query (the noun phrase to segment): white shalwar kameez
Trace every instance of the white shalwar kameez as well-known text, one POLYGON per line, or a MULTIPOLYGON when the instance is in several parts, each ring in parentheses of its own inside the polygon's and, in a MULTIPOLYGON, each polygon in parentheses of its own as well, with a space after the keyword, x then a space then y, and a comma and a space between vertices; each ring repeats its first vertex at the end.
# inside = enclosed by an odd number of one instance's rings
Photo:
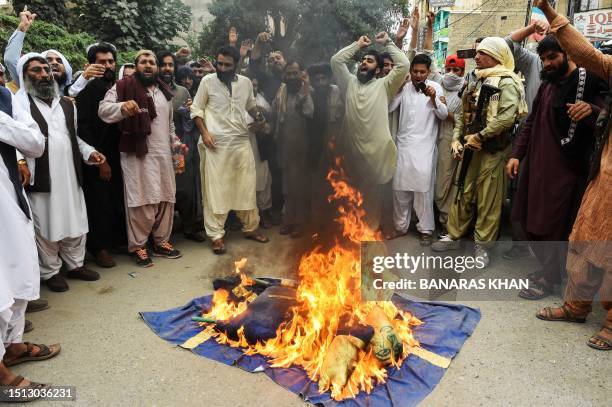
MULTIPOLYGON (((49 172, 51 183, 51 192, 34 192, 28 193, 32 211, 39 257, 41 279, 46 280, 59 273, 63 259, 69 271, 82 266, 86 250, 85 246, 88 223, 85 200, 81 186, 79 186, 74 165, 82 165, 73 161, 71 142, 64 112, 60 104, 60 98, 55 96, 51 106, 36 98, 32 98, 48 124, 48 136, 49 172)), ((77 136, 78 147, 83 160, 87 162, 95 149, 86 143, 77 136)), ((20 103, 14 114, 15 118, 20 121, 25 118, 31 118, 28 104, 20 103)), ((35 177, 34 159, 27 159, 28 165, 32 172, 31 183, 33 184, 35 177)), ((75 107, 75 131, 77 128, 75 107)))
POLYGON ((204 213, 204 222, 207 235, 214 241, 223 237, 225 233, 224 226, 229 210, 234 210, 243 224, 243 232, 253 232, 258 228, 259 220, 256 199, 256 176, 255 161, 248 128, 248 111, 256 107, 256 103, 251 82, 247 77, 238 74, 231 83, 232 89, 231 95, 227 86, 218 79, 215 73, 202 78, 191 108, 191 118, 199 117, 203 119, 208 130, 214 139, 215 149, 210 149, 199 143, 202 173, 202 189, 204 213))
MULTIPOLYGON (((0 237, 0 335, 5 346, 0 347, 0 359, 4 356, 6 346, 12 343, 20 343, 22 339, 27 301, 39 298, 40 276, 33 224, 20 207, 4 161, 0 155, 0 222, 5 232, 0 237)), ((0 112, 0 141, 18 149, 23 156, 30 157, 40 156, 44 152, 45 140, 32 119, 21 122, 17 122, 4 112, 0 112)))
POLYGON ((433 209, 436 154, 436 144, 438 133, 439 122, 446 119, 448 115, 448 110, 440 98, 443 94, 442 88, 438 83, 427 80, 426 85, 434 88, 436 92, 436 100, 435 107, 429 96, 417 91, 412 82, 407 83, 402 90, 391 103, 389 109, 390 113, 400 108, 399 126, 396 140, 398 152, 397 168, 392 182, 393 196, 393 210, 394 226, 398 232, 406 233, 410 224, 411 213, 413 206, 419 221, 416 228, 422 233, 432 233, 435 228, 434 213, 433 209))

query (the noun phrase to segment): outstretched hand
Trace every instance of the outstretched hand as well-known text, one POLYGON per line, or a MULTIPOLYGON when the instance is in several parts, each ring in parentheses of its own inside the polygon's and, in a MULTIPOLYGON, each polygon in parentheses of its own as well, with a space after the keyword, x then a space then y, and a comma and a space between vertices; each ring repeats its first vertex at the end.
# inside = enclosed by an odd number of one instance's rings
POLYGON ((420 14, 419 10, 417 6, 415 6, 411 15, 411 25, 414 31, 415 30, 419 27, 420 14))
POLYGON ((435 19, 436 13, 432 12, 434 11, 429 11, 426 18, 427 18, 427 23, 429 27, 432 27, 435 19))
POLYGON ((409 18, 403 18, 402 22, 400 24, 396 33, 396 39, 401 40, 403 40, 407 34, 408 30, 410 26, 410 22, 409 18))

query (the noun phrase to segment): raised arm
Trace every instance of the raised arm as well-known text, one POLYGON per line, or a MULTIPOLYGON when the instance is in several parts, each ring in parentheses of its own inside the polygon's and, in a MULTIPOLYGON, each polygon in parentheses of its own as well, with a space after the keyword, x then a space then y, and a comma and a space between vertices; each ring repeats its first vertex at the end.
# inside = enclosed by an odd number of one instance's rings
POLYGON ((19 87, 19 76, 17 72, 17 65, 20 58, 23 47, 23 43, 25 38, 25 34, 34 21, 37 15, 29 12, 26 5, 23 10, 19 15, 20 21, 18 27, 8 40, 5 50, 4 59, 5 64, 12 78, 19 87))
POLYGON ((425 35, 424 43, 423 48, 425 50, 432 50, 433 52, 433 25, 435 18, 435 13, 430 11, 427 15, 427 27, 425 35))
POLYGON ((386 44, 386 50, 391 56, 394 62, 394 66, 391 71, 384 79, 387 90, 388 100, 390 101, 399 91, 409 72, 409 65, 410 63, 407 56, 389 40, 387 33, 379 33, 376 40, 381 44, 386 44))
POLYGON ((368 37, 363 36, 357 41, 342 49, 331 58, 330 62, 334 78, 342 93, 345 94, 347 90, 349 81, 354 77, 349 71, 346 65, 353 57, 357 51, 365 46, 369 46, 371 42, 368 37))
POLYGON ((522 43, 526 38, 535 33, 540 34, 546 34, 549 27, 547 23, 540 20, 536 20, 531 24, 516 31, 507 37, 505 39, 513 53, 516 69, 520 70, 524 75, 530 71, 533 65, 541 65, 541 60, 537 54, 523 47, 522 43))
POLYGON ((551 6, 547 0, 535 0, 533 4, 542 10, 551 25, 551 32, 555 35, 561 46, 567 53, 570 58, 579 66, 583 67, 593 72, 607 82, 612 75, 612 56, 606 55, 595 49, 583 35, 581 34, 571 25, 566 17, 558 14, 551 6))
POLYGON ((402 49, 403 45, 403 40, 404 40, 409 28, 410 28, 410 19, 408 18, 403 18, 397 31, 396 34, 394 42, 397 47, 401 49, 402 49))

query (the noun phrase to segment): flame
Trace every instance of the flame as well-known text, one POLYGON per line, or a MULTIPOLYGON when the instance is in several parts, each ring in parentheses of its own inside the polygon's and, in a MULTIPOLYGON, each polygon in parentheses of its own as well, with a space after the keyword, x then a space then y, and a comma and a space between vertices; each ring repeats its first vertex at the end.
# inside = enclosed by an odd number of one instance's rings
MULTIPOLYGON (((363 241, 382 241, 380 232, 371 230, 364 221, 365 213, 361 193, 349 185, 341 165, 341 158, 336 158, 336 168, 331 170, 327 177, 334 191, 328 199, 339 203, 339 216, 335 221, 341 225, 344 239, 336 238, 335 243, 328 251, 318 246, 301 258, 298 271, 297 305, 291 309, 292 318, 279 326, 275 337, 265 342, 249 346, 242 329, 238 331, 239 340, 235 341, 220 333, 213 330, 214 325, 206 324, 206 329, 220 343, 243 348, 246 354, 261 354, 269 357, 272 367, 302 366, 312 381, 319 380, 323 363, 328 350, 337 333, 341 319, 366 325, 367 316, 375 307, 379 307, 390 322, 403 346, 403 352, 400 358, 392 361, 393 367, 399 367, 408 354, 411 347, 419 345, 413 336, 411 327, 422 323, 409 313, 399 310, 392 302, 361 302, 360 279, 360 255, 359 244, 363 241)), ((331 396, 337 400, 354 397, 361 391, 370 392, 376 385, 385 381, 387 376, 387 368, 381 364, 370 348, 359 351, 351 374, 346 384, 324 383, 319 389, 321 393, 331 390, 331 396)), ((219 320, 224 320, 240 314, 248 307, 249 298, 237 303, 228 302, 230 295, 227 290, 218 290, 214 292, 212 309, 204 317, 219 320)), ((242 259, 236 263, 236 271, 241 277, 241 284, 233 290, 234 294, 249 291, 245 288, 254 281, 242 273, 247 259, 242 259)))

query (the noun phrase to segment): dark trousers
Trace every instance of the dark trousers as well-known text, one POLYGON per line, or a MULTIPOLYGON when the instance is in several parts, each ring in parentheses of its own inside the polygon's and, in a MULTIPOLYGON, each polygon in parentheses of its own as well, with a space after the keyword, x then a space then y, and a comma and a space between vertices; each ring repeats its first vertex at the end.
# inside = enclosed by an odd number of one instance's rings
POLYGON ((118 160, 108 160, 112 173, 110 181, 102 180, 99 175, 99 167, 83 165, 83 190, 87 208, 89 231, 86 245, 88 250, 95 255, 101 250, 119 247, 127 244, 126 219, 121 168, 118 160))
POLYGON ((526 237, 530 242, 530 246, 532 251, 536 257, 542 268, 535 273, 535 280, 544 280, 546 286, 550 287, 554 284, 560 283, 565 274, 565 267, 567 255, 567 242, 558 236, 541 236, 532 234, 527 232, 526 237))

